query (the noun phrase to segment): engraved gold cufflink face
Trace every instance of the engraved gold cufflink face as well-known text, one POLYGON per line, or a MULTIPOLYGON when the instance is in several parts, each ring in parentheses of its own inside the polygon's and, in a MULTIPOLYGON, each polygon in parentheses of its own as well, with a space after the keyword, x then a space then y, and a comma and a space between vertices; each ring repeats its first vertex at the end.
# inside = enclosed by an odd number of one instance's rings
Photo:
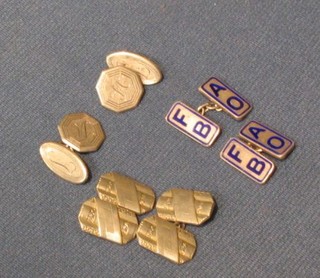
POLYGON ((176 263, 181 264, 192 259, 195 253, 197 245, 194 235, 185 229, 185 224, 200 225, 209 220, 212 215, 215 206, 215 202, 212 196, 209 192, 197 191, 175 188, 163 193, 158 200, 156 205, 157 215, 145 218, 140 224, 137 233, 139 245, 176 263))
POLYGON ((85 113, 75 113, 73 114, 69 114, 64 117, 58 126, 62 141, 66 144, 66 146, 60 143, 50 142, 43 143, 40 147, 40 154, 43 160, 50 170, 51 170, 57 175, 65 180, 75 184, 79 184, 83 183, 88 179, 89 173, 87 166, 80 157, 80 156, 73 151, 74 150, 81 152, 95 151, 100 147, 105 137, 101 126, 99 122, 91 116, 85 113))
POLYGON ((201 225, 211 217, 213 210, 215 206, 215 202, 212 196, 209 192, 204 192, 182 189, 175 188, 167 191, 162 194, 159 198, 156 205, 157 212, 158 216, 169 221, 180 222, 187 223, 185 224, 201 225))
POLYGON ((251 121, 241 129, 239 135, 242 140, 235 138, 231 138, 227 143, 221 152, 220 157, 230 165, 234 167, 247 176, 260 184, 266 183, 267 181, 274 172, 276 168, 274 162, 263 156, 262 151, 278 159, 285 159, 294 148, 294 142, 278 132, 256 121, 251 121))
POLYGON ((67 148, 63 145, 59 143, 51 142, 46 142, 41 145, 40 149, 40 153, 43 160, 50 170, 63 179, 72 183, 79 184, 83 183, 87 180, 89 175, 87 166, 79 156, 74 152, 67 148))
POLYGON ((138 228, 137 235, 139 245, 174 262, 178 264, 181 264, 188 261, 192 259, 195 253, 196 249, 196 241, 194 235, 186 230, 181 228, 174 223, 169 222, 155 215, 150 217, 143 219, 138 228))
POLYGON ((110 54, 106 58, 107 65, 111 68, 113 67, 122 66, 128 68, 138 73, 140 77, 143 84, 146 85, 152 85, 158 83, 162 80, 162 74, 160 69, 158 65, 154 62, 149 59, 148 58, 138 54, 126 51, 121 51, 110 54))
POLYGON ((143 95, 144 91, 143 85, 151 85, 160 82, 162 78, 162 74, 158 66, 151 60, 143 56, 131 52, 121 51, 108 55, 106 59, 109 69, 104 70, 99 77, 96 87, 99 97, 102 106, 115 112, 123 112, 135 108, 139 103, 143 95))
POLYGON ((141 99, 144 91, 141 81, 138 75, 133 71, 129 69, 122 66, 117 67, 108 69, 102 72, 99 79, 96 87, 102 106, 116 112, 121 112, 129 110, 137 106, 141 99))
POLYGON ((105 138, 104 133, 100 124, 96 119, 89 115, 85 113, 75 113, 73 114, 69 114, 64 117, 58 126, 58 128, 62 141, 73 149, 79 152, 83 153, 88 152, 92 152, 98 150, 105 138))
POLYGON ((97 190, 99 198, 130 210, 138 214, 142 214, 148 212, 153 208, 155 200, 155 195, 153 191, 150 187, 139 182, 129 177, 122 175, 118 173, 112 172, 113 173, 108 173, 101 176, 97 186, 97 190))
POLYGON ((152 189, 148 186, 137 181, 132 178, 112 171, 101 176, 97 185, 98 198, 93 198, 83 203, 79 215, 79 220, 81 228, 84 232, 121 244, 125 244, 135 238, 138 225, 136 214, 142 214, 148 212, 153 209, 155 199, 155 195, 152 189))
POLYGON ((124 208, 117 207, 117 206, 109 202, 103 201, 98 198, 91 198, 83 203, 80 210, 78 218, 80 223, 81 229, 86 232, 95 236, 103 238, 119 244, 125 244, 135 238, 136 233, 138 226, 138 221, 136 215, 131 211, 124 208))

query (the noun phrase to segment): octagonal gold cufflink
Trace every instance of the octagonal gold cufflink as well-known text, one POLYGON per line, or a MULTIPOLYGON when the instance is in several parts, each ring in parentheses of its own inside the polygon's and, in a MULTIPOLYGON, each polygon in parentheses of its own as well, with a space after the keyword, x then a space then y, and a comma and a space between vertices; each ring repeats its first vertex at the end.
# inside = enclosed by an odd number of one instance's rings
POLYGON ((158 66, 151 60, 141 55, 126 51, 120 51, 108 55, 106 59, 109 67, 101 73, 96 86, 101 105, 110 110, 117 112, 123 112, 135 108, 139 104, 144 92, 144 88, 143 85, 151 85, 160 82, 162 78, 162 74, 158 66))
POLYGON ((58 129, 62 140, 66 145, 66 146, 60 143, 50 142, 43 143, 40 147, 40 153, 43 160, 50 170, 65 180, 75 184, 80 184, 85 182, 89 176, 89 171, 86 165, 79 155, 74 152, 74 150, 81 152, 87 152, 96 151, 101 145, 105 139, 105 135, 99 122, 91 116, 85 113, 73 113, 65 116, 58 125, 58 129))

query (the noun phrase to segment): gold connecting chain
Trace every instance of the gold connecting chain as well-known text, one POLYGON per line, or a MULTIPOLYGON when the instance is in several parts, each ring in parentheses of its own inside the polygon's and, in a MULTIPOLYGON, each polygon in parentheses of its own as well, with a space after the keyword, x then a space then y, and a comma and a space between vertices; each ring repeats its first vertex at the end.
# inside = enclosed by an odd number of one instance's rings
POLYGON ((218 105, 212 102, 208 102, 198 107, 197 110, 201 115, 205 115, 206 112, 214 110, 219 112, 222 111, 222 108, 218 105))

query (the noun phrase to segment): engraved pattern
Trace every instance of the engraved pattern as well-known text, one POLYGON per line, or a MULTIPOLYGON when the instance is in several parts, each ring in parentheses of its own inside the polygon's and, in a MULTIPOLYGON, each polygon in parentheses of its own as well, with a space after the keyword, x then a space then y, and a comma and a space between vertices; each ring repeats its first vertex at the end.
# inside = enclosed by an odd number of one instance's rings
MULTIPOLYGON (((193 234, 176 226, 174 223, 164 224, 169 222, 159 219, 158 216, 152 216, 144 219, 140 224, 137 232, 137 236, 139 245, 155 253, 165 257, 170 260, 174 261, 176 263, 181 264, 188 261, 192 259, 195 253, 196 249, 196 243, 195 238, 193 234), (160 227, 156 225, 162 225, 165 224, 167 228, 169 227, 177 233, 178 256, 174 256, 174 254, 171 254, 171 246, 164 245, 160 246, 156 236, 158 228, 160 227), (174 258, 179 258, 176 260, 172 259, 174 258)), ((165 234, 161 237, 166 238, 168 235, 165 234)), ((162 241, 163 245, 166 241, 162 241)), ((167 229, 161 229, 164 231, 167 229)))
POLYGON ((145 57, 135 53, 124 51, 116 52, 111 54, 107 56, 106 61, 109 67, 122 66, 133 70, 139 74, 141 80, 144 85, 151 85, 160 82, 162 78, 162 74, 157 64, 145 57))
POLYGON ((80 184, 86 181, 88 177, 88 170, 85 164, 79 156, 63 145, 58 143, 52 142, 48 142, 40 145, 40 153, 43 160, 50 170, 51 170, 60 177, 72 183, 80 184))
POLYGON ((108 201, 131 210, 138 214, 142 214, 149 211, 153 208, 155 200, 155 195, 151 188, 129 177, 119 174, 115 172, 110 172, 112 173, 107 173, 101 176, 99 181, 97 185, 97 190, 99 198, 103 200, 108 201), (132 194, 135 194, 136 198, 137 199, 133 198, 132 194))
POLYGON ((78 217, 81 228, 84 232, 121 244, 125 244, 133 239, 134 239, 136 232, 138 228, 138 221, 136 215, 132 212, 126 209, 122 208, 118 208, 111 203, 102 201, 96 198, 91 198, 83 203, 80 209, 78 217))
POLYGON ((58 128, 62 141, 69 146, 77 151, 82 152, 87 152, 96 151, 100 147, 103 142, 105 138, 104 133, 100 124, 96 119, 89 115, 85 113, 72 113, 74 114, 69 114, 64 117, 59 124, 58 128))
POLYGON ((141 99, 143 95, 144 89, 142 85, 141 81, 138 75, 133 71, 127 68, 121 66, 119 67, 111 68, 106 70, 102 72, 98 80, 96 87, 99 97, 101 104, 105 107, 113 111, 118 112, 122 112, 133 108, 137 106, 141 99))
POLYGON ((159 198, 156 205, 157 213, 160 217, 169 221, 178 222, 182 222, 195 225, 201 225, 211 217, 215 204, 214 200, 212 196, 209 192, 204 192, 196 191, 181 189, 172 189, 163 193, 159 198), (192 192, 193 200, 189 200, 188 204, 191 203, 193 204, 187 206, 181 202, 181 206, 177 207, 177 204, 173 204, 173 199, 176 194, 179 194, 180 198, 187 201, 190 195, 190 192, 192 192), (183 215, 183 218, 183 219, 178 216, 183 215), (181 213, 183 210, 183 214, 181 213), (195 219, 194 214, 196 217, 195 219))

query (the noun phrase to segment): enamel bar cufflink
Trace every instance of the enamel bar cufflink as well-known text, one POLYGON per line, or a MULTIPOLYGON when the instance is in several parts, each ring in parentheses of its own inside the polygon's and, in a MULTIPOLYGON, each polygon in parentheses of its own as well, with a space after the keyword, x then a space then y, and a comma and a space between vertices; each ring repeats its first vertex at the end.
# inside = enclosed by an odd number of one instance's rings
POLYGON ((209 99, 210 102, 204 104, 198 107, 197 111, 191 108, 185 104, 179 101, 173 104, 173 105, 166 116, 166 121, 171 125, 195 141, 206 147, 210 147, 216 140, 221 132, 221 128, 217 124, 205 117, 205 114, 209 111, 225 111, 235 119, 237 120, 241 120, 252 110, 252 105, 237 93, 217 79, 215 78, 210 78, 206 83, 199 87, 200 93, 209 99))
POLYGON ((264 152, 271 156, 280 159, 285 159, 294 148, 294 142, 278 132, 256 121, 251 121, 240 130, 239 135, 242 140, 235 138, 231 138, 220 153, 220 157, 229 164, 258 183, 263 184, 267 182, 267 181, 274 172, 276 168, 274 163, 263 155, 264 152))

